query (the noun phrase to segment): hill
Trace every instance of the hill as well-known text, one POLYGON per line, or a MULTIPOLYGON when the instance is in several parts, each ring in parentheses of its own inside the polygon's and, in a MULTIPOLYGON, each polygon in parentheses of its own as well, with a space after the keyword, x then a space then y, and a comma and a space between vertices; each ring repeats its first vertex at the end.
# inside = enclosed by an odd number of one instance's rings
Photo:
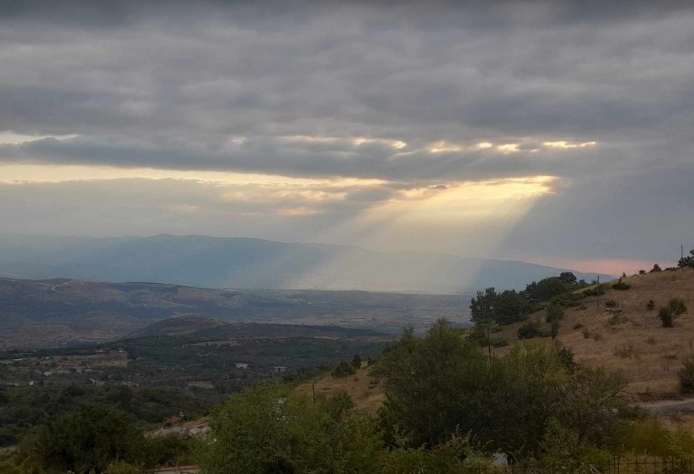
MULTIPOLYGON (((526 282, 558 274, 566 270, 516 261, 468 258, 430 253, 408 252, 377 252, 356 247, 276 242, 245 238, 217 238, 205 236, 183 236, 161 235, 150 237, 99 238, 20 236, 0 235, 0 274, 10 277, 42 279, 64 277, 87 280, 116 282, 141 281, 177 284, 197 287, 240 288, 347 290, 457 294, 468 292, 472 289, 494 286, 499 289, 523 287, 526 282)), ((577 277, 590 281, 597 275, 576 273, 577 277)))
POLYGON ((285 323, 369 328, 389 332, 399 332, 403 326, 426 327, 440 317, 460 320, 468 302, 464 296, 430 295, 354 292, 288 291, 277 290, 247 291, 210 289, 151 283, 100 283, 69 279, 37 280, 24 280, 0 278, 0 348, 23 347, 45 347, 111 340, 126 336, 157 321, 180 316, 205 316, 229 322, 285 323))
POLYGON ((334 326, 318 326, 262 323, 230 323, 211 318, 199 316, 183 316, 163 320, 129 334, 127 338, 135 338, 151 336, 163 336, 199 338, 222 340, 228 340, 234 338, 246 338, 255 337, 274 338, 307 337, 331 339, 375 337, 382 338, 384 334, 368 329, 345 328, 334 326))
MULTIPOLYGON (((686 357, 694 354, 694 270, 686 269, 634 275, 621 280, 631 286, 628 290, 620 291, 611 288, 601 296, 599 308, 595 296, 585 298, 580 306, 566 309, 555 342, 548 337, 532 339, 533 343, 550 344, 571 349, 577 361, 595 367, 603 367, 620 373, 629 381, 628 392, 652 411, 665 416, 677 415, 674 422, 677 426, 694 426, 694 403, 690 400, 684 400, 678 389, 677 373, 686 357), (658 308, 665 305, 671 298, 682 298, 688 306, 688 312, 675 320, 674 328, 663 328, 658 316, 658 308), (611 300, 619 312, 609 311, 605 304, 611 300), (646 306, 651 299, 656 303, 655 310, 649 310, 646 306)), ((375 413, 385 397, 382 387, 369 374, 369 368, 362 368, 355 377, 337 378, 326 375, 313 380, 317 394, 332 394, 345 391, 354 399, 356 409, 375 413)), ((502 338, 508 342, 508 346, 492 349, 495 354, 507 352, 511 345, 525 343, 518 339, 517 331, 523 322, 504 326, 493 337, 497 339, 502 338)), ((549 331, 549 324, 544 322, 544 310, 531 315, 528 319, 541 321, 544 329, 549 331)), ((300 393, 311 394, 312 383, 305 383, 298 388, 300 393)))
MULTIPOLYGON (((679 397, 677 371, 681 368, 683 359, 694 353, 694 270, 687 269, 634 275, 622 280, 631 286, 629 290, 620 291, 610 288, 606 294, 601 296, 599 307, 595 296, 583 300, 584 306, 566 309, 555 344, 569 348, 574 352, 576 360, 592 366, 602 366, 622 373, 630 383, 630 391, 639 398, 644 400, 679 397), (663 328, 657 311, 672 298, 682 298, 690 310, 675 321, 675 328, 663 328), (655 302, 655 310, 649 310, 646 306, 651 299, 655 302), (614 304, 615 311, 611 311, 606 304, 614 304)), ((504 328, 496 335, 510 341, 517 341, 517 331, 522 323, 517 323, 504 328)), ((544 321, 544 311, 531 315, 529 319, 544 321)), ((540 339, 551 344, 549 338, 540 339)))

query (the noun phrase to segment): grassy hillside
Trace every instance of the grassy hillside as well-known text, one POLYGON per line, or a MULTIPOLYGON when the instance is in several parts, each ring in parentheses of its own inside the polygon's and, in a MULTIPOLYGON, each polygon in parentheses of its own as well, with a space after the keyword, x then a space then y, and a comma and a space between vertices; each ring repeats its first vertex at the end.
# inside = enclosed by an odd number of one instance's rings
MULTIPOLYGON (((681 367, 683 359, 694 352, 694 270, 687 269, 630 276, 622 280, 632 288, 622 291, 610 289, 600 297, 600 307, 595 296, 585 298, 580 307, 566 309, 556 340, 552 341, 550 337, 536 338, 534 342, 570 348, 575 354, 576 361, 592 366, 601 366, 622 373, 629 382, 629 390, 637 401, 647 401, 682 398, 678 390, 677 372, 681 367), (676 319, 673 328, 663 328, 657 310, 672 298, 682 298, 688 306, 688 312, 676 319), (609 312, 604 304, 611 299, 622 312, 609 312), (647 304, 652 299, 655 303, 655 310, 647 310, 647 304)), ((314 381, 317 395, 347 392, 354 399, 357 410, 375 412, 385 398, 382 387, 370 375, 370 369, 362 368, 355 377, 337 378, 326 375, 314 381)), ((493 336, 509 341, 509 346, 492 349, 495 354, 505 353, 514 344, 524 343, 518 339, 517 332, 522 323, 516 323, 503 328, 493 336)), ((544 310, 533 314, 528 318, 540 320, 548 332, 550 324, 544 323, 544 310)), ((311 394, 311 382, 298 387, 300 392, 311 394)))
MULTIPOLYGON (((595 296, 584 298, 584 307, 566 308, 556 341, 552 342, 549 338, 541 338, 546 342, 569 348, 575 353, 576 360, 592 366, 601 366, 621 372, 630 382, 630 391, 644 399, 658 399, 678 396, 677 372, 681 367, 683 359, 694 352, 694 269, 679 270, 634 275, 622 280, 632 287, 624 292, 612 289, 600 297, 600 306, 595 296), (657 310, 672 298, 682 298, 690 310, 675 321, 674 328, 663 328, 657 310), (621 312, 610 312, 604 304, 610 300, 614 301, 617 308, 621 308, 621 312), (651 299, 655 302, 655 310, 648 310, 646 306, 651 299)), ((511 341, 517 341, 517 330, 523 323, 517 323, 503 328, 497 335, 511 341)), ((544 310, 529 316, 544 322, 544 310)), ((496 352, 502 352, 507 349, 501 348, 496 352)))
POLYGON ((363 364, 362 368, 358 369, 356 374, 352 376, 337 378, 327 375, 321 376, 312 381, 299 385, 296 392, 308 396, 312 396, 315 388, 316 397, 330 397, 340 393, 345 393, 349 395, 353 402, 357 411, 369 413, 375 413, 386 398, 383 388, 371 374, 371 368, 367 367, 363 364))

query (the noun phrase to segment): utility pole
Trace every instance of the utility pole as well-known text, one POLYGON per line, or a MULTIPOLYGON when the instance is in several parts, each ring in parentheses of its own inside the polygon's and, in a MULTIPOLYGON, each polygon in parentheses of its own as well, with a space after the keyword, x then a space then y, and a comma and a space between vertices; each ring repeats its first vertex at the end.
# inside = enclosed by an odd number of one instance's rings
POLYGON ((600 292, 600 278, 598 274, 597 278, 596 297, 597 304, 597 308, 599 311, 600 304, 599 300, 600 292))
POLYGON ((681 269, 682 272, 684 272, 684 266, 685 268, 684 261, 684 256, 683 245, 681 245, 681 258, 680 262, 682 262, 681 269))

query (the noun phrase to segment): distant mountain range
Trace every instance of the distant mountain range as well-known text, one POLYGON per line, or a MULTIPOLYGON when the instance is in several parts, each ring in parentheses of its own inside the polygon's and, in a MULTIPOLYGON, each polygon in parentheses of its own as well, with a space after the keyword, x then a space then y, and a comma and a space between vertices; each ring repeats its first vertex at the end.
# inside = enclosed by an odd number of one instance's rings
POLYGON ((71 279, 27 280, 0 278, 0 349, 48 347, 113 340, 121 337, 176 333, 204 332, 211 334, 260 335, 297 334, 297 328, 305 327, 305 335, 313 335, 349 337, 351 333, 363 335, 374 330, 395 333, 407 326, 423 329, 441 317, 465 324, 469 300, 462 296, 356 292, 330 292, 306 290, 226 290, 151 283, 98 283, 71 279))
MULTIPOLYGON (((515 261, 458 257, 431 253, 371 251, 357 247, 275 242, 248 238, 220 238, 193 235, 189 236, 160 235, 149 237, 97 238, 0 235, 0 275, 16 278, 46 279, 63 277, 94 281, 113 282, 145 281, 213 288, 269 289, 363 290, 381 292, 408 292, 446 294, 460 294, 491 286, 498 289, 523 288, 528 283, 545 277, 558 275, 563 269, 515 261)), ((593 280, 598 274, 574 272, 579 279, 593 280)))

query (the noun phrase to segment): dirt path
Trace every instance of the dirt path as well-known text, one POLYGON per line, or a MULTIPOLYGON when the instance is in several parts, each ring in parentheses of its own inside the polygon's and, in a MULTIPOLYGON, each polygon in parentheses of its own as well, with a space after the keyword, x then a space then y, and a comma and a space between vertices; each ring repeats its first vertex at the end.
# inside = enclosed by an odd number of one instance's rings
POLYGON ((654 402, 640 403, 637 405, 644 408, 657 416, 673 416, 687 414, 694 414, 694 398, 681 400, 663 400, 654 402))

